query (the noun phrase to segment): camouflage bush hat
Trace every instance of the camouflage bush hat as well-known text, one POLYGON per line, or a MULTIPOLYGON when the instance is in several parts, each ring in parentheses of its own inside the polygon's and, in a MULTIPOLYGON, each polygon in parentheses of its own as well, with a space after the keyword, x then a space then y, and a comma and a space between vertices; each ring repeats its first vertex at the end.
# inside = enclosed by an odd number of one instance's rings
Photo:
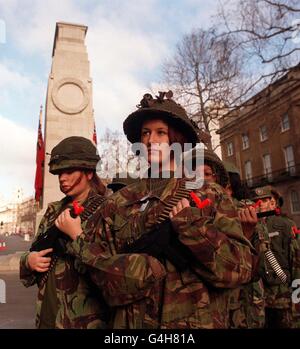
POLYGON ((131 177, 129 173, 123 172, 125 173, 117 173, 115 177, 113 179, 111 183, 107 185, 107 189, 108 188, 114 191, 118 191, 120 189, 137 181, 139 179, 131 178, 131 177))
POLYGON ((185 110, 182 106, 178 104, 172 99, 173 95, 172 90, 167 92, 159 92, 159 96, 153 98, 151 94, 145 94, 139 104, 137 110, 129 115, 125 120, 123 124, 123 130, 129 141, 132 143, 140 142, 141 138, 141 130, 143 122, 148 119, 157 118, 165 120, 176 129, 183 133, 186 137, 189 143, 192 143, 193 147, 201 140, 201 132, 196 123, 189 119, 185 110))
POLYGON ((59 171, 73 168, 87 170, 96 170, 97 163, 100 159, 98 154, 97 149, 93 143, 89 139, 82 137, 77 136, 73 136, 64 139, 59 143, 52 149, 51 154, 49 165, 49 172, 56 175, 59 171))
MULTIPOLYGON (((211 168, 215 173, 217 177, 217 183, 224 187, 228 184, 229 179, 228 174, 222 161, 213 151, 208 149, 204 149, 204 164, 206 164, 211 167, 211 168)), ((199 153, 194 148, 193 150, 188 152, 184 157, 185 161, 191 159, 195 160, 199 153)))
POLYGON ((284 201, 283 200, 282 196, 280 195, 278 191, 270 186, 263 186, 265 187, 261 187, 254 189, 253 194, 252 200, 257 200, 270 197, 274 197, 277 202, 278 206, 282 206, 284 201))

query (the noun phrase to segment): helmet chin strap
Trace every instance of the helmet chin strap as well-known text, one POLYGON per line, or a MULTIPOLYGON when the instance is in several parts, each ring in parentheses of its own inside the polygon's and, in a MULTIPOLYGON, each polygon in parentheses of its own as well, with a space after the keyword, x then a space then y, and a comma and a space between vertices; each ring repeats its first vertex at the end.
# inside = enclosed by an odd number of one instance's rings
POLYGON ((83 177, 83 173, 81 171, 80 175, 74 183, 65 193, 66 195, 71 191, 79 184, 80 184, 81 181, 83 177))

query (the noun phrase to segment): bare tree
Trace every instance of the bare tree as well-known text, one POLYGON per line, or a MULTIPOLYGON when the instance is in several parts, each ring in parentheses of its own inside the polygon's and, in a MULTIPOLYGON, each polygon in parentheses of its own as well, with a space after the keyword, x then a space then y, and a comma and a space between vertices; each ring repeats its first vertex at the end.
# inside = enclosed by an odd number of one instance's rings
POLYGON ((99 168, 97 166, 97 172, 99 176, 103 179, 112 179, 117 173, 121 173, 129 172, 131 173, 138 172, 143 169, 144 164, 131 150, 131 146, 127 139, 123 133, 119 131, 114 131, 107 128, 105 132, 98 142, 98 149, 101 160, 99 168))
MULTIPOLYGON (((175 95, 189 111, 190 115, 199 125, 203 129, 211 134, 218 128, 218 121, 220 117, 233 110, 237 111, 240 107, 255 104, 257 99, 251 97, 274 82, 278 85, 292 81, 284 78, 288 71, 299 64, 300 58, 300 5, 299 0, 220 0, 220 8, 215 17, 215 25, 209 30, 194 30, 191 34, 185 35, 177 46, 174 57, 165 62, 163 69, 164 82, 174 89, 175 95)), ((292 78, 297 80, 297 74, 292 78)))
MULTIPOLYGON (((192 119, 198 123, 199 127, 211 135, 218 129, 218 119, 231 108, 231 106, 237 102, 241 93, 244 89, 241 74, 243 62, 243 57, 236 48, 233 55, 233 49, 238 45, 231 36, 218 37, 216 32, 213 28, 207 31, 201 29, 192 31, 190 34, 184 36, 180 43, 177 46, 174 57, 166 61, 163 65, 163 76, 164 82, 171 86, 177 98, 187 109, 192 119)), ((211 140, 206 144, 211 149, 213 148, 211 140)))
POLYGON ((221 0, 220 4, 220 8, 216 18, 218 24, 222 29, 221 37, 231 37, 237 44, 237 49, 242 49, 248 58, 247 68, 253 80, 245 91, 245 97, 249 97, 249 93, 252 94, 257 91, 285 75, 287 71, 299 63, 300 59, 300 5, 299 0, 225 0, 221 0))

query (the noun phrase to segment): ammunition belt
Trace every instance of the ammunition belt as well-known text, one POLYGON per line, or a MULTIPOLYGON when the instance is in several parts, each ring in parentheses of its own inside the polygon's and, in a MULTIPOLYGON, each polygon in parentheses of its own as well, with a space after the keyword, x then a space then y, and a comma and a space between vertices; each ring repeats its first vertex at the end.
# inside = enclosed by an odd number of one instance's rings
POLYGON ((287 280, 287 276, 283 270, 282 269, 276 258, 271 250, 267 250, 265 253, 266 258, 270 265, 273 270, 279 279, 280 279, 281 283, 285 283, 287 280))
MULTIPOLYGON (((80 216, 81 220, 81 224, 82 223, 88 219, 96 210, 101 204, 101 203, 105 201, 105 197, 99 196, 95 197, 97 198, 91 200, 84 208, 83 212, 80 216)), ((52 256, 50 266, 47 272, 43 273, 40 278, 38 283, 40 288, 44 286, 44 285, 47 281, 50 273, 55 267, 58 260, 58 256, 52 256)))
POLYGON ((158 224, 169 218, 169 214, 174 206, 176 206, 178 202, 179 201, 184 198, 189 199, 191 190, 186 189, 186 184, 187 180, 185 179, 184 179, 175 193, 168 201, 165 207, 159 216, 156 221, 158 224))
MULTIPOLYGON (((169 214, 174 206, 176 206, 178 202, 179 201, 184 198, 189 199, 191 190, 186 189, 186 185, 187 179, 183 179, 175 193, 170 199, 168 199, 163 210, 161 212, 156 219, 155 223, 153 226, 149 227, 149 229, 153 228, 154 225, 157 225, 169 219, 169 214)), ((131 237, 126 241, 127 248, 132 245, 135 241, 136 240, 131 237)))

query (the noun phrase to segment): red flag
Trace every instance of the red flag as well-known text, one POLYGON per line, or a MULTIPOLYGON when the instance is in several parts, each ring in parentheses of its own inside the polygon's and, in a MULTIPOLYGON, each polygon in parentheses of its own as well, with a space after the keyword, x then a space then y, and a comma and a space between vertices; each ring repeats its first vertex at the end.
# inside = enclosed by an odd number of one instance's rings
POLYGON ((36 158, 36 164, 35 185, 35 200, 40 204, 41 199, 43 191, 43 174, 45 155, 45 147, 42 132, 42 106, 40 110, 40 115, 38 131, 37 143, 36 158))
POLYGON ((94 128, 93 135, 92 139, 95 144, 96 145, 97 145, 97 141, 96 126, 94 121, 94 128))

